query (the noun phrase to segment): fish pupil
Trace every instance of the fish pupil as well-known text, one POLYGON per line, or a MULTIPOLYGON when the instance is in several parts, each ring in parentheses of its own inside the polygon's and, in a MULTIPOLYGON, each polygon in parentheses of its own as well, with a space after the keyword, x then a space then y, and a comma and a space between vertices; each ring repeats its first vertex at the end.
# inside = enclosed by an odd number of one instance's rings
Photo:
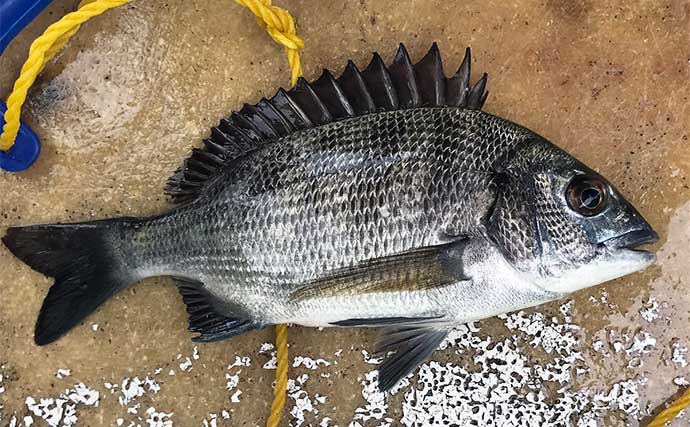
POLYGON ((594 209, 598 207, 601 202, 601 192, 597 188, 591 187, 586 187, 582 192, 580 197, 582 206, 583 206, 589 209, 594 209))
POLYGON ((583 216, 593 216, 602 212, 605 208, 607 200, 606 185, 603 181, 594 177, 583 175, 577 175, 571 181, 567 189, 566 194, 569 207, 574 211, 583 216))

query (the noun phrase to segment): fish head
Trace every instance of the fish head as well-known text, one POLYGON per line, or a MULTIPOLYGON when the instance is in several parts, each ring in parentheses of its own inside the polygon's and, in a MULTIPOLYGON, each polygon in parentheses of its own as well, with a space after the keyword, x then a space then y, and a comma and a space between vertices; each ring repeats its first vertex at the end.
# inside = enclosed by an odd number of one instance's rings
POLYGON ((651 226, 611 183, 567 153, 535 134, 518 147, 499 174, 497 181, 497 199, 488 221, 487 232, 490 239, 519 273, 542 289, 559 294, 566 294, 645 269, 655 261, 654 253, 636 249, 640 245, 656 241, 658 236, 651 226))

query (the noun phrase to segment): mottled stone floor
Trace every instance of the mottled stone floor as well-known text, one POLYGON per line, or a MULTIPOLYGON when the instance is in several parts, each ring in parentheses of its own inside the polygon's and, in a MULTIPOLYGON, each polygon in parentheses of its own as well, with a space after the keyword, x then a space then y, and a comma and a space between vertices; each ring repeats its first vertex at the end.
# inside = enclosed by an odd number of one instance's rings
MULTIPOLYGON (((507 317, 487 320, 461 331, 387 403, 373 389, 376 365, 364 352, 371 347, 373 331, 290 329, 293 367, 284 425, 441 425, 445 420, 460 425, 641 425, 689 383, 686 349, 690 342, 690 251, 690 83, 690 3, 683 1, 466 1, 462 2, 371 0, 332 2, 280 0, 296 17, 307 46, 302 55, 306 76, 315 78, 323 67, 340 70, 349 57, 364 66, 373 50, 390 60, 399 42, 405 42, 414 60, 420 58, 434 40, 440 44, 448 72, 456 70, 466 45, 472 46, 476 72, 488 71, 490 96, 485 109, 531 128, 583 160, 615 183, 660 232, 658 265, 645 272, 577 293, 573 298, 507 317)), ((162 185, 179 163, 218 120, 247 101, 255 101, 289 82, 284 51, 270 40, 245 9, 230 1, 139 0, 86 23, 60 56, 48 65, 30 94, 24 117, 44 141, 42 158, 29 172, 15 175, 0 172, 0 229, 11 225, 151 214, 166 209, 162 185)), ((251 426, 264 424, 272 398, 271 330, 256 332, 225 342, 192 346, 181 299, 168 280, 147 280, 120 294, 63 339, 48 347, 37 348, 32 342, 33 322, 51 281, 25 267, 0 246, 0 425, 39 425, 122 426, 251 426)), ((48 25, 78 3, 57 0, 0 57, 0 95, 6 98, 32 40, 48 25)), ((676 425, 688 425, 688 415, 676 425)))

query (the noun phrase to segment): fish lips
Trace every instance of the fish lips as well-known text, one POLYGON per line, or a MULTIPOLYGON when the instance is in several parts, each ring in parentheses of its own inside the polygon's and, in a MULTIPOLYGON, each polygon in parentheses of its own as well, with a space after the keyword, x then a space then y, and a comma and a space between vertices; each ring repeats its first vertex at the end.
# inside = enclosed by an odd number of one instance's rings
POLYGON ((659 238, 658 234, 650 228, 643 228, 645 229, 632 230, 620 236, 601 242, 609 249, 622 249, 633 250, 639 252, 649 252, 647 251, 639 250, 638 247, 642 245, 656 242, 659 238))

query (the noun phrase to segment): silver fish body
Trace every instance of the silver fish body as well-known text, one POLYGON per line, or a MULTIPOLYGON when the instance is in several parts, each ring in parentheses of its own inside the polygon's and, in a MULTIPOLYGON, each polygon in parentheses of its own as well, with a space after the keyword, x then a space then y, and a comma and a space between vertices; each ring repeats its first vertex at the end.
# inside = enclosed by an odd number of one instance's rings
POLYGON ((268 324, 288 322, 324 326, 337 320, 380 315, 446 314, 453 308, 437 304, 424 292, 391 296, 353 294, 344 300, 291 302, 290 295, 296 290, 336 271, 419 248, 444 244, 455 239, 483 239, 483 223, 496 197, 494 174, 515 147, 529 136, 526 130, 479 111, 444 108, 431 108, 389 112, 351 119, 300 132, 259 149, 240 159, 219 176, 214 186, 194 203, 142 224, 135 239, 126 239, 122 243, 141 242, 137 247, 124 247, 121 252, 131 254, 134 270, 142 276, 169 275, 202 282, 214 296, 227 301, 240 301, 252 316, 268 324), (313 316, 314 309, 324 312, 323 318, 313 316), (366 304, 372 298, 379 302, 366 304), (425 307, 420 314, 412 312, 425 307))
POLYGON ((643 269, 652 263, 655 255, 633 248, 656 239, 656 234, 636 210, 604 178, 532 131, 483 111, 485 77, 474 86, 469 86, 469 50, 456 76, 445 78, 436 47, 414 66, 402 46, 389 68, 377 56, 363 73, 351 64, 337 81, 328 71, 311 85, 302 80, 296 88, 242 109, 216 127, 202 149, 197 149, 170 181, 169 190, 180 206, 153 218, 124 218, 79 224, 11 228, 3 240, 13 253, 36 270, 56 278, 38 318, 36 342, 43 345, 58 338, 116 292, 134 282, 150 276, 171 276, 176 280, 190 315, 190 330, 198 332, 197 341, 214 341, 282 322, 311 326, 384 326, 376 351, 395 352, 380 369, 380 388, 389 389, 430 354, 454 326, 563 297, 574 291, 643 269))

